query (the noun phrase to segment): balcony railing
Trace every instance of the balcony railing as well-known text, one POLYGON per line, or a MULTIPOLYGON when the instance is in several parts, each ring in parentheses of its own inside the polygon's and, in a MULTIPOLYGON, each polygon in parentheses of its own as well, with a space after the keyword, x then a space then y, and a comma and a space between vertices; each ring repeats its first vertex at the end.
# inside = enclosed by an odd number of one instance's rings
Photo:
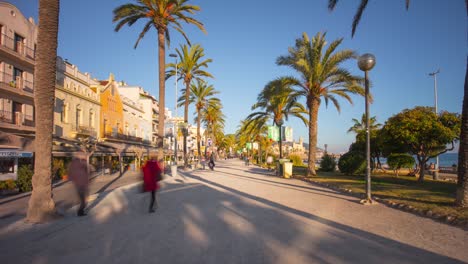
POLYGON ((12 111, 0 110, 0 122, 5 123, 30 127, 35 127, 35 123, 34 118, 32 115, 27 115, 23 113, 19 112, 15 112, 13 116, 12 111))
POLYGON ((15 40, 5 34, 1 34, 1 47, 3 47, 9 50, 13 51, 17 53, 21 56, 26 57, 30 59, 35 60, 35 51, 33 48, 29 47, 22 42, 18 41, 15 44, 15 40))
POLYGON ((0 111, 0 122, 2 122, 11 123, 13 118, 12 113, 11 111, 1 110, 0 111))
POLYGON ((73 127, 72 125, 72 130, 73 130, 79 134, 89 136, 96 137, 97 133, 95 129, 96 128, 85 126, 80 125, 78 126, 74 125, 73 127))
POLYGON ((0 72, 0 83, 5 85, 28 93, 32 96, 34 91, 33 88, 33 82, 24 79, 18 76, 14 77, 13 75, 3 72, 0 72))
POLYGON ((106 138, 115 139, 123 140, 124 141, 141 142, 143 141, 142 138, 128 135, 117 133, 106 132, 105 135, 106 138))

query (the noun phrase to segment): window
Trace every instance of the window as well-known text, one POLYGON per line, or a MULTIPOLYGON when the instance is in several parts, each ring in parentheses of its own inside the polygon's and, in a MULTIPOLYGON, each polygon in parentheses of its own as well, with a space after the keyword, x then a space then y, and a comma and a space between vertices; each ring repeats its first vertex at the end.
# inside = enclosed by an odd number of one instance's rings
POLYGON ((116 126, 113 131, 114 135, 118 134, 120 130, 120 123, 117 123, 116 126))
POLYGON ((15 33, 14 38, 14 51, 19 52, 23 52, 24 41, 24 37, 21 36, 15 33))
POLYGON ((18 77, 22 78, 23 76, 23 72, 22 70, 15 67, 14 68, 13 73, 15 81, 17 77, 18 77))
POLYGON ((10 173, 14 173, 15 161, 15 159, 13 158, 4 158, 0 159, 0 174, 10 173))
POLYGON ((77 128, 82 125, 82 111, 80 106, 78 104, 76 111, 76 126, 77 128))
POLYGON ((4 44, 3 43, 3 37, 4 39, 3 32, 3 25, 0 24, 0 45, 4 44))
POLYGON ((69 109, 69 105, 70 104, 66 103, 63 105, 62 114, 62 122, 64 123, 68 123, 69 109))
POLYGON ((107 122, 108 123, 107 119, 104 119, 103 125, 103 129, 104 131, 103 132, 105 137, 107 133, 107 124, 108 126, 107 122))
POLYGON ((94 120, 95 116, 94 118, 94 113, 93 109, 91 109, 89 115, 89 126, 90 128, 94 128, 94 120))

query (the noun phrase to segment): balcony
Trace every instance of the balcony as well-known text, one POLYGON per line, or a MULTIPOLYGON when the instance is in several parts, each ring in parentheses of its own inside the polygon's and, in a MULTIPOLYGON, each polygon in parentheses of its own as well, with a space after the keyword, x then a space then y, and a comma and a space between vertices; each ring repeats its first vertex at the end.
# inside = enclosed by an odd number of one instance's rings
POLYGON ((74 125, 73 127, 72 125, 72 130, 75 132, 77 137, 81 136, 90 137, 97 137, 97 133, 95 129, 96 128, 85 126, 80 125, 78 126, 74 125))
POLYGON ((108 139, 114 139, 127 142, 129 141, 132 142, 139 142, 139 143, 143 142, 142 138, 123 134, 119 133, 115 133, 107 132, 106 131, 105 136, 108 139))
POLYGON ((18 76, 15 77, 10 74, 4 72, 0 72, 0 93, 4 94, 3 98, 8 98, 23 103, 30 104, 32 105, 34 101, 34 97, 33 82, 28 81, 18 76))
POLYGON ((11 111, 1 110, 0 111, 0 128, 11 130, 29 132, 34 132, 35 130, 35 124, 34 117, 31 115, 27 115, 21 112, 17 112, 13 113, 11 111))
POLYGON ((16 61, 18 59, 29 67, 33 67, 35 63, 35 50, 32 48, 19 41, 15 42, 15 40, 5 34, 0 34, 0 51, 2 51, 8 56, 12 59, 16 61))

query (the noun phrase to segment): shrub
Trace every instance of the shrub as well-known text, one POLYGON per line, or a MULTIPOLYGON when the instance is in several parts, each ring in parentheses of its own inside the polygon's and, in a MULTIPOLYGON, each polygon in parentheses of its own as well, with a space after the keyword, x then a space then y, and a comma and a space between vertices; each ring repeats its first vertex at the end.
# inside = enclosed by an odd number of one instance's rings
POLYGON ((293 163, 293 166, 303 166, 302 158, 299 155, 291 154, 289 157, 290 161, 291 159, 293 163))
POLYGON ((342 173, 349 174, 357 174, 364 173, 366 166, 366 162, 365 157, 362 153, 354 151, 351 151, 346 153, 340 157, 338 164, 339 169, 342 173))
POLYGON ((20 191, 23 192, 31 191, 32 189, 32 182, 33 170, 29 167, 31 166, 23 165, 18 170, 18 172, 17 185, 20 191))
POLYGON ((335 158, 333 156, 326 154, 322 157, 322 159, 320 163, 320 171, 331 172, 332 172, 335 170, 336 164, 335 158))
POLYGON ((65 164, 63 159, 61 158, 53 158, 52 170, 53 172, 53 180, 61 180, 63 175, 66 173, 65 164))
POLYGON ((390 168, 391 169, 395 171, 397 177, 398 177, 399 171, 402 168, 411 168, 414 166, 415 162, 414 158, 411 155, 403 153, 396 153, 388 156, 387 161, 387 163, 390 168))
POLYGON ((1 181, 0 182, 0 190, 12 190, 16 189, 16 184, 15 180, 11 179, 7 179, 9 180, 1 181))

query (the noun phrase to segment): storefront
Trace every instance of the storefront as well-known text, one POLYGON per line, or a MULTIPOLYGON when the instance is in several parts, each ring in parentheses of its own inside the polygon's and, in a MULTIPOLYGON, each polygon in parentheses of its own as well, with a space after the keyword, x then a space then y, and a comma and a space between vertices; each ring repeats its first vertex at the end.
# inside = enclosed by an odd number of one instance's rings
POLYGON ((33 158, 33 152, 19 151, 15 149, 0 149, 0 181, 11 179, 16 180, 17 178, 17 172, 19 167, 23 164, 32 164, 33 158))

